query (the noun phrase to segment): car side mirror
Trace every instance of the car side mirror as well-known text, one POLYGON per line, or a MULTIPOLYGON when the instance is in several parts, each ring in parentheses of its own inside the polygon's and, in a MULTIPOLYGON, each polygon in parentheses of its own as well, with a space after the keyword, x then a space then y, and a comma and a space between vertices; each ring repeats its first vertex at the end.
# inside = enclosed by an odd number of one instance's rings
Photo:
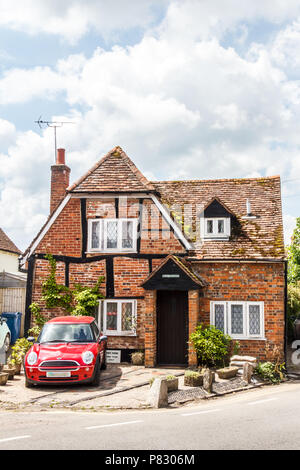
POLYGON ((35 337, 29 337, 26 339, 30 342, 34 342, 33 343, 36 341, 35 337))
POLYGON ((101 343, 103 341, 107 341, 107 336, 101 336, 99 339, 99 343, 101 343))

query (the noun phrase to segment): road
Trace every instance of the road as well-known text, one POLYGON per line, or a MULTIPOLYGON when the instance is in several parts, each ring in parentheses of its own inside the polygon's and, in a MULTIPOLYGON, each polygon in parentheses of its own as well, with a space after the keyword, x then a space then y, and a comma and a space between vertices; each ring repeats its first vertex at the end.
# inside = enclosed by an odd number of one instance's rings
POLYGON ((55 449, 59 450, 72 449, 87 450, 91 449, 118 450, 163 450, 240 449, 300 449, 300 383, 288 383, 278 386, 268 387, 212 400, 204 401, 193 406, 172 409, 113 412, 46 411, 42 412, 0 412, 0 450, 22 449, 26 450, 45 449, 55 449))

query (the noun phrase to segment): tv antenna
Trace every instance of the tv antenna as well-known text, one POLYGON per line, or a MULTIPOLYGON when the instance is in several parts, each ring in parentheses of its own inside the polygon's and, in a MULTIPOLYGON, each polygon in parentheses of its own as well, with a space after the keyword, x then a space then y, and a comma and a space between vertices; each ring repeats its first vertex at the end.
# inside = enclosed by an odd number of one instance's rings
POLYGON ((44 121, 41 119, 42 117, 41 115, 38 120, 33 122, 38 124, 41 130, 42 128, 43 130, 43 126, 50 127, 54 129, 54 133, 55 153, 55 159, 56 161, 57 145, 57 135, 56 130, 58 127, 62 127, 65 124, 75 124, 74 122, 66 121, 44 121))

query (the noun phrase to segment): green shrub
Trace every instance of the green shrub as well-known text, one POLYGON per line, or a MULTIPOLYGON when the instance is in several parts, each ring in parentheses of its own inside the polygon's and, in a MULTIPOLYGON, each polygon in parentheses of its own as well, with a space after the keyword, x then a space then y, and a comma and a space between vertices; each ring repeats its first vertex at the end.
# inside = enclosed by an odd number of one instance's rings
POLYGON ((201 365, 209 366, 214 366, 220 364, 224 365, 225 359, 228 354, 231 340, 230 336, 226 335, 211 325, 212 326, 203 327, 200 323, 196 328, 195 332, 190 335, 190 340, 194 347, 198 358, 201 365))
POLYGON ((166 380, 171 380, 176 379, 176 376, 172 375, 167 375, 166 378, 166 380))
POLYGON ((26 338, 18 338, 12 348, 12 352, 8 360, 9 365, 15 366, 18 365, 22 364, 24 358, 27 352, 30 348, 32 345, 31 341, 30 343, 26 338))
POLYGON ((195 379, 199 377, 200 377, 201 374, 198 372, 190 370, 186 370, 184 376, 185 374, 185 377, 195 378, 195 379))
POLYGON ((262 362, 264 363, 259 363, 257 367, 255 369, 255 373, 263 379, 263 380, 272 382, 274 384, 282 382, 284 378, 284 364, 278 364, 270 362, 262 362))
POLYGON ((240 351, 240 342, 236 340, 235 342, 234 340, 233 351, 233 355, 239 355, 240 351))

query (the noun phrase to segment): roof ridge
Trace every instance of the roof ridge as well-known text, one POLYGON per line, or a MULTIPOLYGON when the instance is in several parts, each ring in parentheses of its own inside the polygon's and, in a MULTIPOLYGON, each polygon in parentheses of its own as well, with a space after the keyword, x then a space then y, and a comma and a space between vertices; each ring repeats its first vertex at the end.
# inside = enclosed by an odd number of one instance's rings
POLYGON ((141 185, 145 186, 145 190, 155 191, 153 184, 143 175, 130 158, 126 153, 120 146, 116 146, 105 155, 92 166, 88 171, 67 188, 68 193, 72 191, 88 178, 91 174, 99 168, 106 160, 112 156, 117 156, 122 157, 123 161, 128 167, 131 172, 136 176, 139 181, 141 185))
POLYGON ((282 177, 279 175, 275 175, 271 176, 251 177, 227 178, 223 178, 205 179, 193 179, 171 180, 154 180, 149 182, 153 184, 168 183, 176 183, 203 182, 222 182, 227 181, 225 182, 231 181, 246 180, 253 181, 271 179, 279 179, 282 177))

